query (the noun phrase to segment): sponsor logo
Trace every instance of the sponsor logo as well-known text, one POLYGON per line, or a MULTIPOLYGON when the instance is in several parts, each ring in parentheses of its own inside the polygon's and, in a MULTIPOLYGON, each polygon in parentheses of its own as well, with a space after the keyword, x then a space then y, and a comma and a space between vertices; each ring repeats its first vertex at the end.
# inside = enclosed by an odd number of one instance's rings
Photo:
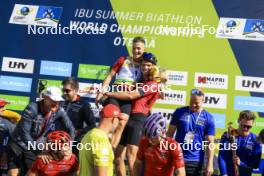
POLYGON ((186 91, 169 90, 164 90, 164 96, 163 98, 158 100, 157 103, 166 104, 181 105, 185 105, 186 103, 186 91))
POLYGON ((243 31, 246 21, 246 19, 232 18, 222 18, 221 16, 217 30, 216 37, 221 38, 236 38, 242 35, 243 31))
POLYGON ((172 117, 172 115, 175 110, 171 109, 156 108, 152 108, 151 114, 152 113, 158 113, 162 115, 162 116, 167 118, 167 124, 169 124, 172 117))
POLYGON ((34 60, 23 59, 7 57, 3 57, 2 67, 2 71, 12 72, 27 73, 33 73, 34 67, 34 60))
POLYGON ((26 25, 30 25, 47 26, 56 27, 58 23, 62 13, 62 7, 45 6, 27 5, 19 4, 15 4, 13 11, 10 18, 9 23, 26 25))
POLYGON ((92 79, 101 80, 105 79, 106 75, 108 74, 110 66, 109 68, 109 66, 101 65, 97 65, 83 64, 79 64, 78 75, 79 78, 83 78, 92 79))
POLYGON ((58 23, 62 13, 62 7, 44 6, 39 6, 37 14, 35 19, 36 25, 47 26, 57 26, 58 23))
POLYGON ((31 78, 26 78, 10 76, 0 76, 0 89, 5 90, 12 91, 27 92, 31 92, 31 88, 32 80, 31 78))
POLYGON ((9 101, 11 103, 7 105, 7 109, 21 111, 25 109, 25 108, 29 103, 29 97, 24 96, 20 96, 6 95, 0 94, 0 97, 9 101))
POLYGON ((32 25, 33 25, 33 22, 36 15, 37 14, 38 6, 29 5, 15 4, 13 11, 10 18, 9 23, 17 24, 32 25))
POLYGON ((204 101, 204 105, 203 105, 204 107, 213 108, 222 109, 226 109, 227 99, 227 95, 225 94, 221 94, 209 93, 205 93, 204 101))
POLYGON ((225 129, 226 117, 226 115, 225 114, 211 113, 214 119, 215 123, 215 127, 219 129, 225 129))
POLYGON ((38 93, 43 92, 41 91, 46 90, 47 87, 49 87, 53 86, 61 88, 62 87, 61 85, 62 81, 58 80, 53 80, 39 79, 38 84, 38 93))
POLYGON ((47 61, 41 61, 41 63, 40 74, 44 75, 48 75, 61 76, 67 77, 71 76, 72 68, 72 63, 61 62, 47 61))
POLYGON ((84 83, 79 83, 79 89, 78 94, 83 97, 94 98, 95 98, 97 94, 97 90, 99 90, 101 85, 102 84, 98 84, 84 83))
POLYGON ((256 126, 259 127, 264 127, 264 122, 256 122, 256 126))
POLYGON ((195 76, 195 84, 194 82, 195 87, 201 87, 212 88, 227 89, 228 87, 228 75, 219 74, 203 73, 197 73, 196 71, 195 76))
POLYGON ((236 76, 236 87, 235 85, 236 90, 246 91, 259 92, 264 92, 264 78, 256 77, 239 76, 236 76))
POLYGON ((245 29, 244 27, 243 35, 244 35, 246 39, 259 40, 263 41, 264 39, 264 20, 254 19, 248 19, 247 21, 246 19, 245 29))
POLYGON ((187 78, 188 74, 187 72, 175 71, 170 70, 168 71, 167 72, 168 76, 168 80, 167 84, 171 84, 178 85, 186 86, 187 84, 187 78))
POLYGON ((230 18, 220 18, 219 24, 217 30, 216 37, 219 38, 239 39, 242 40, 248 40, 263 41, 264 39, 264 20, 256 19, 250 19, 230 18))
POLYGON ((235 96, 235 100, 234 107, 235 110, 249 110, 257 112, 264 112, 264 98, 258 97, 239 96, 235 96))

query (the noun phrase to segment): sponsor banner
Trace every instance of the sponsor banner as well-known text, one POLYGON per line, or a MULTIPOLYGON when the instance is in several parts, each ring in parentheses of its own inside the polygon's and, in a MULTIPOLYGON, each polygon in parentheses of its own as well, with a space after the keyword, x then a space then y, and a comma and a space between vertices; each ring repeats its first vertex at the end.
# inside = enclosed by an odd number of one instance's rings
POLYGON ((219 129, 225 129, 226 117, 226 115, 225 114, 211 113, 215 121, 215 127, 219 129))
POLYGON ((15 4, 13 11, 10 18, 9 23, 18 24, 29 25, 33 25, 34 23, 35 18, 38 10, 38 6, 32 5, 15 4))
POLYGON ((238 90, 244 91, 259 92, 264 92, 264 78, 256 77, 240 76, 236 76, 236 82, 235 89, 238 90))
POLYGON ((235 110, 249 110, 257 112, 264 112, 264 98, 258 97, 241 96, 235 96, 235 100, 234 107, 235 110))
POLYGON ((246 19, 234 18, 225 18, 221 17, 219 21, 219 24, 217 30, 216 37, 219 38, 226 38, 237 39, 241 39, 242 37, 243 31, 246 23, 246 19))
POLYGON ((167 118, 167 124, 169 124, 172 117, 172 115, 175 110, 176 109, 171 109, 157 108, 152 108, 151 113, 158 113, 162 115, 167 118))
POLYGON ((248 40, 264 41, 264 20, 256 19, 247 19, 246 22, 245 27, 243 33, 244 38, 248 40))
POLYGON ((209 93, 205 93, 204 102, 203 106, 208 108, 225 109, 226 109, 227 103, 227 95, 225 94, 221 94, 209 93))
POLYGON ((254 122, 256 123, 256 127, 264 127, 264 122, 254 122))
POLYGON ((228 75, 220 74, 204 73, 200 73, 196 72, 195 75, 195 81, 194 86, 197 87, 213 88, 222 89, 227 89, 228 87, 228 75))
POLYGON ((3 57, 2 67, 2 71, 10 72, 27 73, 33 73, 34 67, 34 60, 24 59, 8 57, 3 57))
POLYGON ((17 77, 11 76, 0 76, 0 89, 5 90, 12 91, 27 92, 31 92, 31 89, 32 79, 30 78, 17 77))
POLYGON ((6 95, 0 94, 0 98, 7 100, 7 101, 11 103, 7 105, 6 108, 7 109, 21 111, 23 111, 25 108, 29 103, 30 98, 25 96, 20 96, 6 95))
POLYGON ((167 84, 179 85, 186 86, 187 84, 187 80, 188 80, 187 78, 188 74, 187 72, 177 71, 169 70, 167 71, 168 79, 167 84))
POLYGON ((58 23, 62 13, 62 7, 46 6, 27 5, 21 4, 15 4, 13 11, 10 18, 9 23, 26 25, 30 25, 47 26, 56 27, 58 23))
POLYGON ((62 7, 44 6, 39 6, 38 11, 35 18, 35 25, 46 26, 51 26, 56 27, 58 23, 62 13, 63 8, 62 7))
POLYGON ((225 18, 221 17, 219 23, 217 30, 216 37, 219 38, 225 38, 234 39, 247 40, 264 41, 264 20, 258 19, 252 19, 232 18, 225 18))
POLYGON ((99 84, 93 83, 95 84, 89 83, 81 83, 80 81, 79 85, 79 89, 78 93, 81 97, 96 98, 97 92, 101 86, 101 84, 99 84))
POLYGON ((60 76, 69 77, 71 76, 72 68, 72 63, 61 62, 47 61, 43 61, 43 60, 41 61, 40 74, 45 75, 60 76))
POLYGON ((47 87, 55 86, 59 88, 62 88, 62 84, 61 86, 62 81, 58 80, 53 80, 39 79, 38 83, 38 87, 37 92, 39 93, 43 91, 44 89, 45 91, 47 87))
POLYGON ((101 80, 105 79, 105 78, 108 73, 110 68, 109 66, 101 65, 82 64, 79 64, 78 75, 79 78, 83 78, 92 79, 101 80))
POLYGON ((186 103, 186 91, 172 90, 164 90, 163 93, 164 91, 163 99, 159 99, 158 98, 157 103, 166 104, 181 105, 185 105, 186 103))

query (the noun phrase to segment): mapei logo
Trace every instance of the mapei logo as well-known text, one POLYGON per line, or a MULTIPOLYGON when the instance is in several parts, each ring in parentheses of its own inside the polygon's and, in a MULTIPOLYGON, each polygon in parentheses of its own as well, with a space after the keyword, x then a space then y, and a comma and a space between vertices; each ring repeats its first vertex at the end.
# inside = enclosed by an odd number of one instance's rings
POLYGON ((227 103, 227 95, 225 94, 219 94, 209 93, 205 93, 204 102, 204 107, 212 108, 221 109, 226 109, 227 103))
POLYGON ((24 59, 15 58, 7 57, 3 57, 2 67, 2 71, 12 72, 27 73, 33 73, 34 67, 34 60, 24 59))
POLYGON ((168 90, 163 92, 163 98, 158 100, 157 103, 166 104, 181 105, 185 105, 186 103, 186 93, 185 91, 169 90, 168 90))
POLYGON ((246 91, 257 92, 264 92, 264 78, 258 77, 254 77, 240 76, 236 76, 236 87, 235 85, 236 90, 246 91))
POLYGON ((194 82, 195 87, 201 87, 212 88, 227 89, 228 85, 228 76, 226 75, 220 74, 202 73, 195 73, 195 84, 194 82))

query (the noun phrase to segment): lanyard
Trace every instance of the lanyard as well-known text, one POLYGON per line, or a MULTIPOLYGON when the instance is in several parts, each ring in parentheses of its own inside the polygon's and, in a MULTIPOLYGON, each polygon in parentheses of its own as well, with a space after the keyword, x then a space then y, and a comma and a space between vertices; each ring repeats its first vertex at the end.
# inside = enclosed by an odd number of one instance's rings
POLYGON ((50 119, 52 113, 50 112, 46 114, 44 118, 44 122, 41 128, 40 134, 37 136, 39 137, 43 134, 48 123, 48 122, 50 119))
MULTIPOLYGON (((190 123, 191 114, 189 110, 188 121, 188 131, 187 129, 188 133, 190 131, 191 121, 190 123)), ((202 111, 204 110, 201 110, 198 115, 196 119, 195 124, 194 130, 195 130, 197 123, 202 111)))

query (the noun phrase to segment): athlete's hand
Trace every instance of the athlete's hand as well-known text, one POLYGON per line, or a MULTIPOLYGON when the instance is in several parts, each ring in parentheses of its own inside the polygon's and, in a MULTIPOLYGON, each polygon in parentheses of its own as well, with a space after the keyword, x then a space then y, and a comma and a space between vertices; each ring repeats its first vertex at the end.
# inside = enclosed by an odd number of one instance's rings
POLYGON ((240 164, 240 159, 237 155, 233 157, 233 162, 237 165, 239 166, 240 164))
POLYGON ((99 106, 99 102, 103 96, 103 93, 102 92, 98 92, 95 100, 95 103, 97 107, 99 106))
POLYGON ((37 156, 40 158, 41 158, 44 164, 50 164, 48 163, 52 160, 51 156, 50 156, 47 154, 43 153, 37 156))
POLYGON ((213 174, 214 168, 213 170, 213 165, 212 164, 208 164, 206 168, 206 172, 205 175, 207 176, 211 176, 213 174))

